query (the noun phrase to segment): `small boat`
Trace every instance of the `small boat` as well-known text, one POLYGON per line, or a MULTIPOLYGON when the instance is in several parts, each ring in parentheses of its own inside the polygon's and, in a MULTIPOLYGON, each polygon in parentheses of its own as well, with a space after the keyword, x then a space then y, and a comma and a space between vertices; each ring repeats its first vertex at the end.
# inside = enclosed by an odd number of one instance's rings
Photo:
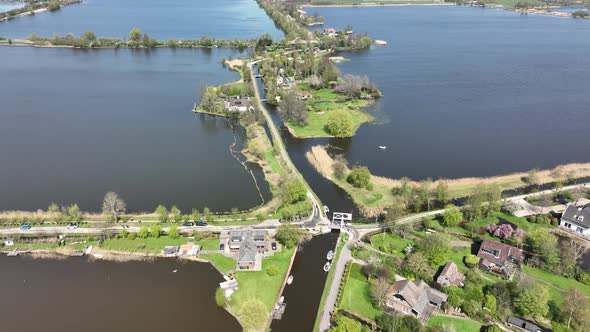
POLYGON ((330 262, 327 262, 324 266, 323 268, 325 272, 328 272, 330 270, 331 264, 330 262))
POLYGON ((334 253, 331 249, 327 254, 327 258, 328 260, 332 260, 334 256, 334 253))
POLYGON ((176 270, 171 271, 174 273, 175 273, 179 270, 174 269, 176 270))
POLYGON ((284 300, 284 296, 281 296, 278 303, 279 305, 282 304, 283 304, 284 300))
POLYGON ((379 146, 379 149, 385 150, 387 147, 385 146, 379 146))
POLYGON ((325 213, 329 213, 329 208, 325 205, 323 206, 324 208, 325 213))
POLYGON ((287 280, 287 284, 290 285, 291 285, 293 281, 293 277, 294 276, 290 275, 287 280))

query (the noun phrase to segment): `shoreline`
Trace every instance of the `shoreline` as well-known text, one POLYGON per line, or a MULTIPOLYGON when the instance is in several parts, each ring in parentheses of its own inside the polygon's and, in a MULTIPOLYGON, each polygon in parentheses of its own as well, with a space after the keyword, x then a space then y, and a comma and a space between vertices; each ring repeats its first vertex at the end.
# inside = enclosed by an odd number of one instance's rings
POLYGON ((361 7, 396 7, 425 6, 457 6, 457 3, 441 3, 419 4, 405 3, 395 4, 386 4, 368 3, 366 4, 322 4, 316 5, 310 4, 301 6, 301 8, 338 8, 361 7))

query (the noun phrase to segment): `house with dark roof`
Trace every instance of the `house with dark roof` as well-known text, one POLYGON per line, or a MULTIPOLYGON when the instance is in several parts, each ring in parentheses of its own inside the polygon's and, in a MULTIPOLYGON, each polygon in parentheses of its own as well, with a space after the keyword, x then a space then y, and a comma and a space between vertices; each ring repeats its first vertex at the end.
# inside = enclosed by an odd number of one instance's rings
POLYGON ((523 259, 523 253, 521 249, 502 243, 494 241, 485 238, 482 242, 477 255, 480 258, 479 267, 490 272, 498 273, 508 279, 512 279, 515 272, 519 269, 523 259))
POLYGON ((446 301, 448 296, 444 293, 430 287, 422 280, 416 282, 406 279, 394 283, 387 295, 386 306, 391 309, 404 314, 411 315, 425 322, 429 319, 430 315, 446 301))
POLYGON ((261 230, 253 230, 249 231, 229 231, 227 236, 228 240, 228 247, 231 253, 236 253, 240 251, 241 246, 242 242, 249 238, 253 239, 256 249, 257 253, 263 253, 268 250, 267 231, 261 230))
POLYGON ((455 286, 462 287, 465 277, 462 273, 458 271, 457 265, 453 262, 448 262, 443 269, 436 279, 437 284, 442 287, 455 286))
POLYGON ((224 108, 226 111, 243 113, 249 111, 253 111, 254 109, 250 101, 250 97, 246 97, 242 98, 238 96, 236 97, 231 97, 224 101, 224 108))
POLYGON ((257 250, 256 243, 252 237, 248 237, 243 241, 241 242, 238 255, 237 265, 240 270, 249 270, 255 268, 257 250))
POLYGON ((506 325, 511 328, 515 328, 526 331, 535 332, 543 332, 543 330, 536 325, 532 323, 513 316, 507 320, 507 324, 506 325))
POLYGON ((578 235, 586 237, 590 237, 590 203, 582 206, 577 206, 573 204, 569 204, 563 214, 560 220, 560 227, 567 230, 575 233, 578 235))

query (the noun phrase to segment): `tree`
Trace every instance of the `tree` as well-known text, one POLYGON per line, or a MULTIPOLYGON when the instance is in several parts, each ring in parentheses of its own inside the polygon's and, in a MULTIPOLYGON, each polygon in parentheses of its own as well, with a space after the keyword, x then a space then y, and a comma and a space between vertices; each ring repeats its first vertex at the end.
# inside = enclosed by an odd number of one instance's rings
POLYGON ((335 178, 339 180, 341 180, 345 178, 346 174, 346 165, 343 163, 339 161, 335 161, 332 166, 333 168, 333 173, 335 178))
POLYGON ((429 178, 425 180, 420 182, 419 186, 416 191, 416 200, 415 205, 421 207, 426 206, 427 210, 429 211, 431 207, 431 198, 432 200, 431 187, 432 182, 429 178))
POLYGON ((325 126, 325 131, 329 134, 339 138, 350 137, 354 136, 354 129, 352 117, 346 110, 342 109, 338 109, 329 113, 327 122, 325 126))
POLYGON ((513 303, 516 310, 523 315, 529 317, 538 317, 545 316, 548 312, 549 309, 548 304, 550 297, 547 287, 535 283, 533 286, 526 288, 514 299, 513 303))
POLYGON ((285 184, 283 184, 283 188, 281 196, 284 204, 289 204, 294 203, 305 200, 307 193, 307 189, 305 185, 302 181, 298 180, 292 180, 294 181, 289 181, 285 184))
POLYGON ((300 240, 302 235, 302 231, 294 226, 289 224, 282 224, 278 229, 275 238, 283 245, 288 248, 291 248, 298 244, 300 240))
POLYGON ((435 234, 428 235, 421 239, 417 243, 417 247, 419 252, 423 253, 426 258, 432 266, 437 266, 441 265, 445 263, 449 260, 452 250, 449 239, 442 234, 437 233, 435 234))
POLYGON ((48 10, 50 11, 54 11, 59 10, 61 6, 58 0, 52 0, 48 2, 48 10))
POLYGON ((375 305, 380 308, 384 306, 389 291, 392 285, 389 282, 388 278, 383 276, 379 277, 371 283, 371 289, 370 287, 371 296, 375 305))
POLYGON ((170 212, 172 216, 172 218, 171 218, 173 222, 177 222, 181 221, 182 218, 182 214, 180 210, 176 206, 172 206, 172 207, 170 210, 170 212))
POLYGON ((168 232, 168 236, 173 239, 178 239, 180 236, 180 234, 177 226, 175 225, 174 225, 170 227, 168 232))
POLYGON ((504 330, 500 327, 497 325, 489 325, 485 327, 484 326, 483 331, 486 332, 504 332, 504 330))
POLYGON ((367 327, 363 326, 360 322, 342 315, 338 315, 334 320, 335 326, 330 329, 329 332, 360 332, 371 331, 367 327))
POLYGON ((484 298, 483 307, 483 308, 487 310, 491 313, 493 314, 496 310, 496 298, 491 294, 486 294, 484 298))
POLYGON ((425 256, 420 252, 415 252, 410 255, 406 261, 405 268, 410 272, 419 277, 425 276, 430 273, 430 268, 427 260, 425 256))
POLYGON ((318 65, 318 72, 321 77, 323 81, 323 86, 329 86, 331 82, 336 81, 340 75, 340 72, 337 66, 327 57, 320 58, 318 65))
POLYGON ((129 38, 129 40, 135 43, 139 43, 142 37, 142 33, 140 29, 136 27, 130 31, 129 38))
POLYGON ((438 203, 442 206, 443 206, 448 202, 449 198, 449 196, 448 185, 446 181, 439 180, 437 184, 436 191, 436 196, 438 203))
POLYGON ((482 207, 486 199, 486 186, 482 184, 478 184, 473 193, 467 198, 466 203, 464 210, 465 218, 470 221, 473 221, 481 217, 483 212, 482 207))
POLYGON ((532 168, 528 173, 523 179, 523 181, 527 184, 531 186, 537 186, 537 188, 540 184, 540 179, 538 174, 539 170, 536 168, 532 168))
POLYGON ((575 288, 572 288, 567 291, 563 293, 564 301, 562 306, 563 312, 567 320, 567 326, 569 330, 572 322, 576 324, 581 324, 589 319, 588 318, 590 309, 588 300, 585 295, 575 288))
POLYGON ((268 318, 268 313, 263 303, 258 300, 254 299, 250 299, 242 305, 239 309, 240 322, 245 330, 261 330, 268 318))
POLYGON ((422 325, 417 319, 412 316, 408 315, 393 315, 385 313, 377 318, 377 323, 380 328, 385 332, 418 332, 422 330, 422 325))
POLYGON ((191 219, 195 222, 201 219, 201 215, 198 209, 193 208, 191 214, 191 219))
POLYGON ((385 224, 388 226, 392 233, 396 231, 398 226, 397 221, 407 213, 404 203, 399 199, 394 199, 392 203, 386 210, 385 220, 385 224))
POLYGON ((164 223, 168 221, 169 216, 168 215, 168 211, 165 206, 161 205, 160 205, 156 208, 155 213, 159 221, 164 223))
POLYGON ((161 234, 161 227, 158 225, 152 225, 150 228, 150 236, 154 238, 159 238, 161 234))
POLYGON ((472 268, 478 265, 480 260, 480 259, 478 256, 471 254, 464 257, 465 264, 470 268, 472 268))
POLYGON ((454 227, 458 225, 463 219, 463 215, 459 208, 454 205, 450 204, 445 207, 445 211, 443 214, 443 225, 447 227, 454 227))
POLYGON ((564 238, 559 241, 559 250, 562 264, 567 266, 571 269, 575 268, 578 262, 581 261, 584 256, 589 249, 587 245, 581 241, 571 238, 564 238))
POLYGON ((118 222, 121 215, 126 212, 126 203, 114 192, 108 192, 105 196, 103 200, 102 209, 103 214, 110 217, 114 222, 118 222))
POLYGON ((364 166, 355 166, 352 170, 347 177, 347 182, 357 188, 366 188, 369 186, 371 178, 371 174, 368 168, 364 166))
POLYGON ((400 179, 400 186, 392 188, 392 194, 394 195, 401 196, 404 201, 404 202, 407 206, 409 204, 412 197, 412 193, 413 191, 411 186, 410 185, 410 181, 411 180, 406 177, 404 177, 400 179))
POLYGON ((97 38, 95 33, 93 32, 84 32, 81 38, 89 42, 93 42, 96 41, 97 38))
POLYGON ((62 207, 62 214, 65 218, 66 220, 71 221, 82 221, 83 219, 82 213, 81 213, 80 209, 77 204, 73 204, 67 207, 62 207))
POLYGON ((305 126, 308 124, 307 117, 307 107, 304 101, 299 99, 295 91, 289 90, 281 99, 279 106, 279 110, 282 117, 285 122, 292 122, 298 126, 305 126))
POLYGON ((545 269, 550 269, 556 266, 559 262, 558 250, 556 237, 545 229, 536 229, 528 233, 526 239, 526 243, 531 253, 542 260, 545 269))
POLYGON ((141 238, 145 239, 146 238, 149 236, 149 228, 147 226, 143 226, 139 229, 138 233, 138 237, 141 238))

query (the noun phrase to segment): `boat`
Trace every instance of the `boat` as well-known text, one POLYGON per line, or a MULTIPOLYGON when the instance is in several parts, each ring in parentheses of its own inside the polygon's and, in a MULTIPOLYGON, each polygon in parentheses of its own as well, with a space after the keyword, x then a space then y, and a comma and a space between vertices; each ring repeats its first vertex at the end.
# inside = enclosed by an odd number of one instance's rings
POLYGON ((333 259, 334 255, 334 253, 331 249, 327 254, 327 258, 329 261, 333 259))
POLYGON ((329 213, 329 208, 325 205, 323 206, 324 208, 325 213, 329 213))
POLYGON ((175 273, 179 270, 176 269, 171 272, 175 273))
POLYGON ((324 266, 323 268, 325 272, 328 272, 330 270, 331 264, 330 262, 327 262, 324 266))
POLYGON ((294 276, 290 275, 287 280, 287 284, 290 285, 291 285, 293 281, 293 277, 294 276))
POLYGON ((379 146, 380 149, 384 150, 388 147, 385 146, 379 146))
POLYGON ((284 296, 281 296, 278 303, 279 305, 282 304, 283 304, 284 300, 284 296))

